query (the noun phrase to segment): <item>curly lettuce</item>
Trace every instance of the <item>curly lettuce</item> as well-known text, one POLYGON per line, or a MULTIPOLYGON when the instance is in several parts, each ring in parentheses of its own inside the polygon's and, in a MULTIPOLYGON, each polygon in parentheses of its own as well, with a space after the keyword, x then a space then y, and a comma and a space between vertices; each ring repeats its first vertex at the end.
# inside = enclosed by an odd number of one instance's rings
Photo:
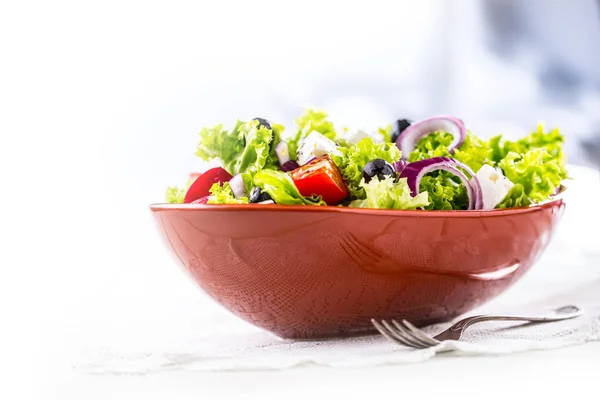
POLYGON ((165 198, 167 203, 176 204, 183 204, 185 196, 190 185, 189 181, 185 188, 180 188, 176 186, 172 186, 168 187, 165 194, 165 198))
POLYGON ((495 208, 504 209, 508 208, 529 206, 533 203, 531 199, 526 195, 524 188, 522 184, 517 184, 513 186, 505 197, 495 208))
POLYGON ((265 127, 256 120, 245 122, 238 120, 231 132, 223 129, 222 124, 211 128, 204 128, 200 133, 201 140, 197 147, 196 155, 206 161, 218 159, 226 170, 232 175, 240 173, 248 173, 253 174, 266 167, 277 168, 277 159, 272 142, 281 140, 282 125, 276 125, 272 130, 265 127))
POLYGON ((218 159, 229 173, 233 175, 240 155, 244 149, 244 142, 242 134, 239 128, 245 123, 238 120, 231 132, 224 129, 222 123, 211 128, 207 127, 203 128, 200 133, 200 141, 197 146, 197 150, 195 154, 205 161, 209 161, 214 159, 218 159))
POLYGON ((430 203, 424 208, 430 210, 464 210, 468 209, 469 201, 467 190, 465 186, 452 174, 445 171, 436 171, 423 177, 421 181, 419 190, 426 192, 430 203))
POLYGON ((378 133, 382 136, 385 142, 392 142, 392 125, 390 124, 385 127, 381 127, 378 129, 378 133))
MULTIPOLYGON (((509 152, 498 164, 508 179, 516 185, 521 185, 524 195, 528 197, 531 202, 535 203, 547 200, 560 186, 562 182, 568 175, 564 165, 562 165, 560 160, 554 157, 544 148, 535 148, 523 154, 519 154, 515 152, 509 152)), ((516 193, 508 194, 514 196, 516 193)))
POLYGON ((401 152, 395 144, 387 142, 383 143, 374 143, 372 139, 368 137, 363 139, 354 145, 347 147, 341 147, 335 152, 329 155, 339 169, 348 187, 351 197, 355 199, 365 199, 365 191, 362 186, 361 182, 363 169, 368 162, 377 158, 383 159, 392 164, 400 160, 401 156, 401 152))
POLYGON ((208 204, 246 204, 249 202, 247 197, 235 198, 235 197, 229 183, 225 182, 222 186, 220 183, 215 183, 211 186, 210 191, 210 195, 208 199, 208 204))
MULTIPOLYGON (((507 208, 525 206, 548 199, 550 195, 555 193, 562 181, 568 177, 565 167, 566 162, 563 148, 564 137, 557 128, 545 133, 543 125, 538 125, 537 130, 527 136, 516 141, 503 140, 502 134, 485 141, 469 132, 463 144, 450 155, 448 147, 452 141, 452 135, 445 132, 436 132, 421 139, 408 158, 410 162, 442 156, 455 158, 476 172, 484 165, 500 167, 508 179, 515 184, 497 208, 507 208)), ((420 189, 428 191, 431 202, 428 209, 466 209, 466 188, 453 179, 443 178, 446 173, 439 172, 428 175, 423 178, 420 189)))
POLYGON ((254 184, 264 191, 268 193, 276 204, 299 205, 327 205, 320 196, 304 197, 299 191, 291 178, 287 173, 280 171, 265 169, 255 174, 253 180, 254 184))
POLYGON ((304 138, 313 131, 319 132, 326 137, 334 141, 337 141, 337 136, 333 122, 329 120, 327 113, 323 111, 314 109, 307 109, 295 122, 298 128, 294 136, 288 140, 288 148, 291 159, 296 159, 297 155, 297 151, 300 140, 304 138))
POLYGON ((536 131, 516 141, 511 141, 507 140, 503 141, 501 135, 493 137, 490 141, 490 146, 493 150, 492 157, 493 162, 499 163, 503 159, 511 152, 519 154, 524 154, 533 149, 538 149, 542 148, 546 150, 552 159, 557 161, 562 165, 566 164, 566 159, 563 147, 564 143, 564 137, 556 127, 545 133, 543 124, 538 124, 536 131))
POLYGON ((417 144, 414 150, 409 154, 408 161, 411 162, 437 157, 452 157, 466 165, 476 172, 485 164, 492 164, 492 154, 493 150, 490 143, 482 140, 469 131, 464 141, 451 155, 447 147, 452 143, 453 137, 451 134, 444 132, 436 132, 422 138, 417 144))
POLYGON ((407 210, 414 210, 418 208, 426 207, 429 204, 427 192, 420 192, 416 197, 411 196, 411 192, 405 177, 396 182, 394 177, 389 176, 382 180, 376 179, 372 179, 367 183, 363 180, 359 183, 364 189, 366 195, 365 199, 352 201, 349 207, 366 208, 377 208, 407 210))

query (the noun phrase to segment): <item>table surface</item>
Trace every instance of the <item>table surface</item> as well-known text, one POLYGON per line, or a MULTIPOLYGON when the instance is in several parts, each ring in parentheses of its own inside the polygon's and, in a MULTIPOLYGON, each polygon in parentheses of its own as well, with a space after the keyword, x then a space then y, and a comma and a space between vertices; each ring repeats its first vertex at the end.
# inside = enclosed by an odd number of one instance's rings
MULTIPOLYGON (((207 372, 174 371, 147 375, 89 375, 72 368, 83 350, 141 331, 150 334, 172 332, 200 322, 215 323, 244 324, 216 305, 187 279, 182 271, 177 272, 170 256, 158 242, 153 229, 138 230, 134 247, 117 247, 86 260, 85 268, 72 257, 62 266, 71 278, 60 282, 29 278, 30 286, 36 290, 37 298, 28 300, 35 318, 20 318, 20 329, 6 331, 14 336, 5 341, 5 361, 12 355, 14 362, 7 363, 2 375, 12 377, 1 385, 0 392, 14 385, 26 399, 119 399, 258 398, 262 399, 299 398, 308 396, 357 398, 377 394, 385 395, 418 392, 469 398, 469 392, 494 398, 513 393, 518 389, 536 390, 538 394, 562 393, 572 394, 574 390, 594 389, 597 385, 593 378, 600 366, 600 342, 559 349, 497 356, 459 356, 445 354, 420 364, 351 369, 338 369, 307 365, 281 371, 207 372), (155 249, 141 255, 135 248, 155 249)), ((516 285, 494 301, 500 304, 517 303, 522 298, 513 294, 518 292, 535 300, 592 279, 600 279, 600 255, 597 237, 580 226, 597 224, 597 218, 582 211, 583 196, 577 194, 571 201, 562 223, 560 232, 551 245, 553 250, 516 285)), ((600 194, 600 180, 597 188, 581 187, 572 193, 600 194)), ((17 289, 7 286, 4 295, 17 294, 17 289)), ((136 224, 146 224, 147 215, 140 215, 136 224)), ((598 177, 592 173, 592 183, 598 177)), ((123 235, 133 234, 125 229, 123 235)))

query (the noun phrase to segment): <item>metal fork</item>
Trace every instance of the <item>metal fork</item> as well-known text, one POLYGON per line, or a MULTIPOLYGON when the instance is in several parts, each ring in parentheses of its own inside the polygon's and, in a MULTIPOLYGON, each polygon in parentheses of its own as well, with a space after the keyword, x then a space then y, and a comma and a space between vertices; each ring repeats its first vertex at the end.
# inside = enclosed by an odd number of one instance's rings
POLYGON ((370 320, 379 332, 388 339, 412 348, 422 349, 436 346, 444 341, 451 340, 460 340, 465 330, 474 324, 489 321, 521 321, 535 323, 540 323, 560 321, 577 317, 583 314, 584 310, 579 307, 572 305, 567 305, 554 310, 549 316, 535 317, 504 316, 498 315, 479 315, 466 318, 459 321, 443 332, 434 337, 428 335, 406 320, 402 320, 400 323, 393 319, 390 323, 385 320, 379 322, 374 319, 370 320))

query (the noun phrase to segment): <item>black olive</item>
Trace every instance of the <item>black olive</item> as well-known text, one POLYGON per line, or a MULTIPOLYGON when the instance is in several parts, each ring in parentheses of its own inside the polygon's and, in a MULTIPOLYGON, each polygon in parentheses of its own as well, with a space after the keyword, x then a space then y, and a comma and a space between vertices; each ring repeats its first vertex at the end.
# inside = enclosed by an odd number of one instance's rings
POLYGON ((271 196, 266 192, 261 190, 259 187, 253 187, 250 192, 249 201, 251 203, 258 203, 269 200, 272 200, 271 196))
POLYGON ((365 182, 369 182, 373 178, 376 176, 379 180, 383 180, 386 176, 390 176, 395 177, 396 172, 393 166, 388 162, 382 159, 373 159, 364 166, 363 171, 363 175, 365 182))
POLYGON ((257 118, 252 119, 258 121, 259 123, 258 127, 264 126, 266 129, 272 130, 272 127, 269 121, 263 118, 261 118, 257 117, 257 118))
POLYGON ((401 119, 396 121, 395 121, 392 127, 391 138, 392 142, 396 142, 397 139, 404 130, 412 124, 412 121, 407 119, 401 119))

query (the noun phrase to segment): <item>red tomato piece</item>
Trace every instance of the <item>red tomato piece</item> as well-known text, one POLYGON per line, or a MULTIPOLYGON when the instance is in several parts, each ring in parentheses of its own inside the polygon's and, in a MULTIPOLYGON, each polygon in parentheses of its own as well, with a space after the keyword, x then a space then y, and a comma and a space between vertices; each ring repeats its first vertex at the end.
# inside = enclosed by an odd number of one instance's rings
POLYGON ((190 187, 187 192, 184 199, 184 203, 191 203, 201 198, 210 194, 210 189, 213 184, 216 183, 228 182, 232 177, 226 170, 220 167, 216 167, 206 171, 197 178, 195 180, 190 187))
POLYGON ((292 178, 296 186, 301 194, 306 197, 313 195, 320 195, 325 202, 329 205, 334 205, 338 204, 347 197, 349 193, 343 178, 338 168, 327 154, 310 162, 299 168, 292 171, 292 178))
POLYGON ((202 173, 196 172, 192 172, 191 174, 190 172, 189 178, 191 182, 194 182, 198 177, 202 175, 202 173))

